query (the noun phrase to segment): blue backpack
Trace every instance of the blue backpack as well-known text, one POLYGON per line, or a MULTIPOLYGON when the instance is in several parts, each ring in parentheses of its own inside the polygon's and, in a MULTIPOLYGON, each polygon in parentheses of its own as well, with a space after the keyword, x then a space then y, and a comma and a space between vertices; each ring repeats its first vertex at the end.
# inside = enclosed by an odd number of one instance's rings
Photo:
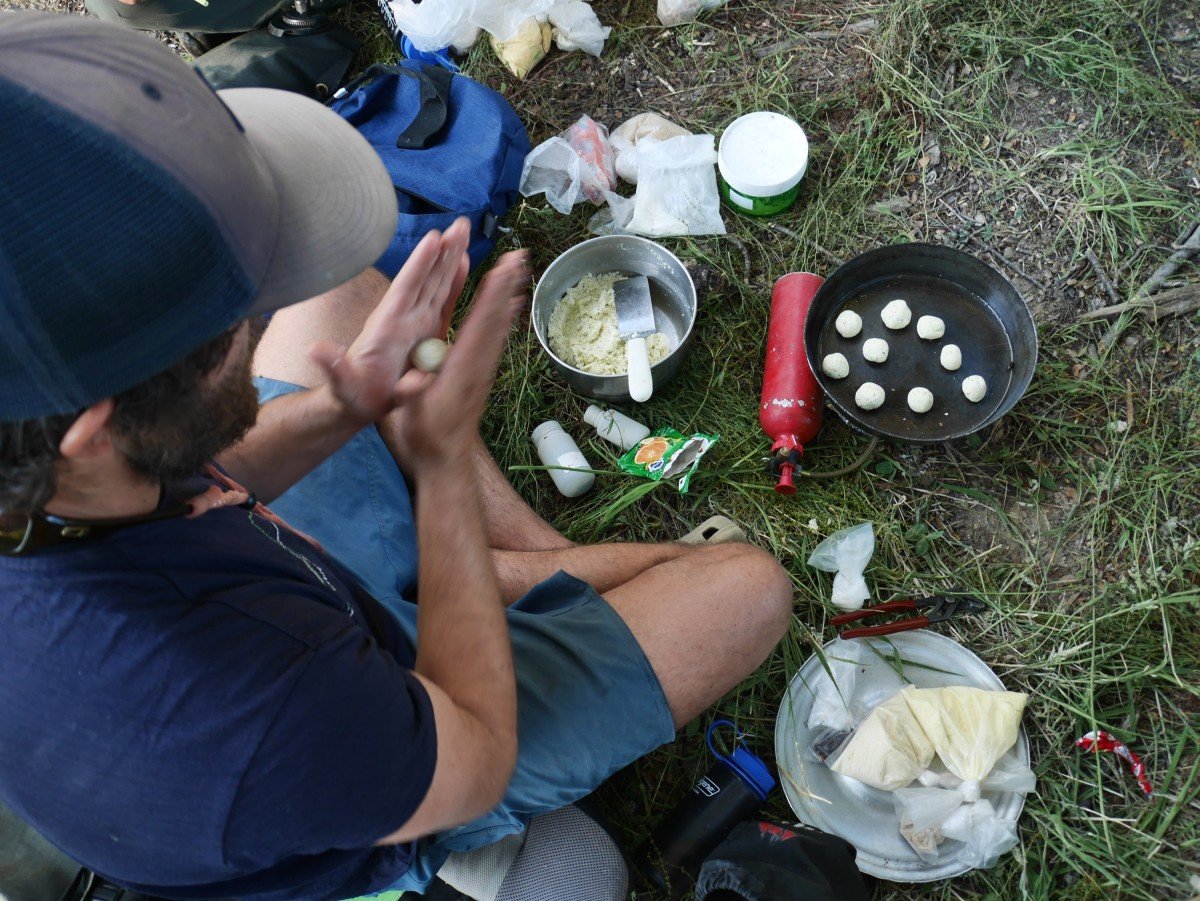
POLYGON ((422 237, 431 229, 445 229, 461 214, 472 222, 468 252, 473 269, 494 250, 498 221, 515 204, 524 160, 531 148, 524 126, 503 96, 478 82, 436 66, 403 59, 397 66, 375 65, 336 94, 331 106, 372 144, 393 179, 400 211, 396 236, 375 266, 393 278, 422 237))

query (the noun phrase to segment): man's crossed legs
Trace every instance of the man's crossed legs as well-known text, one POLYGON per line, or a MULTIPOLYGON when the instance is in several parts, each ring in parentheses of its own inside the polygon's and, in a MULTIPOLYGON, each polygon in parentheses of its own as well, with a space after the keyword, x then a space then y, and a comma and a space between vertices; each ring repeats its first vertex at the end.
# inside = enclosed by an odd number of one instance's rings
MULTIPOLYGON (((786 572, 771 555, 748 545, 687 546, 676 544, 607 543, 589 546, 573 545, 529 508, 481 446, 475 473, 483 492, 487 532, 505 602, 512 603, 561 569, 594 587, 620 615, 645 653, 661 684, 677 728, 687 723, 751 673, 764 660, 788 628, 792 609, 792 584, 786 572)), ((311 388, 325 380, 321 369, 307 357, 307 349, 318 339, 348 347, 389 285, 385 276, 372 269, 328 294, 277 312, 258 346, 254 374, 311 388)), ((403 465, 399 439, 387 419, 377 426, 384 442, 403 465)))

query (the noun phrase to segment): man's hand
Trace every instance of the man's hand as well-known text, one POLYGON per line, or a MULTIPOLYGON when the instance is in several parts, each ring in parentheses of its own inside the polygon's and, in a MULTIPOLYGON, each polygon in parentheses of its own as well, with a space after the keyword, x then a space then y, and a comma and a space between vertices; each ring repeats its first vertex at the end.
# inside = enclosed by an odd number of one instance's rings
POLYGON ((425 338, 444 337, 455 302, 468 275, 466 248, 469 240, 469 221, 460 218, 443 233, 429 232, 416 247, 353 343, 345 352, 327 342, 317 342, 310 351, 310 357, 324 369, 332 393, 350 415, 363 425, 376 421, 391 411, 396 401, 397 383, 410 368, 409 357, 415 345, 425 338))
POLYGON ((483 280, 472 307, 437 374, 412 369, 397 383, 394 395, 396 440, 403 446, 405 466, 417 474, 423 466, 445 463, 467 466, 478 435, 479 422, 516 313, 525 305, 529 276, 525 251, 506 253, 483 280))

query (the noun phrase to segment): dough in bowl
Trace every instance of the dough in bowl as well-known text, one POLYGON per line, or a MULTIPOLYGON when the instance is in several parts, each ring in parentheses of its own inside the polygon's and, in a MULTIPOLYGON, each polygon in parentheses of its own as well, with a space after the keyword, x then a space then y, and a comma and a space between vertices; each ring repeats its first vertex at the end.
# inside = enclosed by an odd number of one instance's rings
MULTIPOLYGON (((564 362, 585 372, 600 375, 619 375, 627 373, 626 345, 619 334, 613 285, 628 276, 618 272, 587 276, 567 292, 552 311, 548 328, 548 337, 551 350, 564 362)), ((667 337, 658 331, 647 338, 647 350, 651 366, 668 357, 671 350, 667 337)))

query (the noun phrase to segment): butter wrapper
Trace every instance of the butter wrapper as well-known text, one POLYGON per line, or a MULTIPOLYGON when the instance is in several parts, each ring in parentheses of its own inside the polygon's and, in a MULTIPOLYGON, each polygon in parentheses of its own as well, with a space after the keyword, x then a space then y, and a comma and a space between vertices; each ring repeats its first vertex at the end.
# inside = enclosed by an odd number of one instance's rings
POLYGON ((719 439, 719 435, 695 434, 687 437, 673 428, 659 428, 622 455, 617 463, 622 471, 654 481, 678 478, 677 486, 680 493, 687 493, 692 476, 698 467, 702 457, 719 439))

